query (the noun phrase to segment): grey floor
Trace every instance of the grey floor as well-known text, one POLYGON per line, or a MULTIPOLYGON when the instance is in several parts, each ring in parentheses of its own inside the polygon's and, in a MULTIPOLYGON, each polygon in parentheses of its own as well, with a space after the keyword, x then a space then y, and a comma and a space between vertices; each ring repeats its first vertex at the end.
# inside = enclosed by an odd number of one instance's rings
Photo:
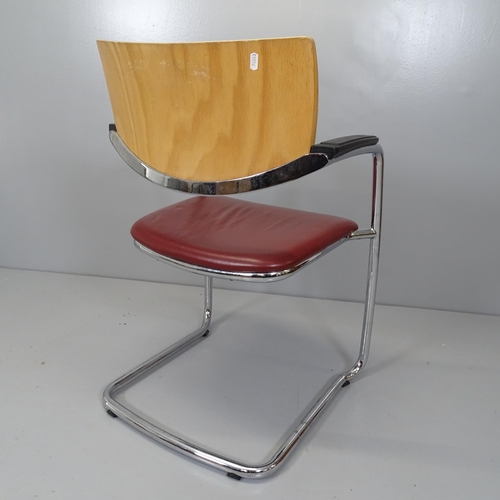
MULTIPOLYGON (((300 444, 293 456, 275 475, 263 480, 238 482, 165 449, 105 414, 99 396, 108 382, 197 327, 202 300, 201 288, 56 274, 0 269, 0 499, 9 499, 241 499, 488 499, 497 498, 500 490, 500 414, 499 392, 500 317, 496 317, 381 306, 377 306, 371 356, 365 372, 338 396, 300 444)), ((215 290, 213 335, 121 396, 171 428, 230 455, 253 461, 268 457, 278 441, 331 376, 347 367, 356 355, 361 307, 357 304, 215 290)))

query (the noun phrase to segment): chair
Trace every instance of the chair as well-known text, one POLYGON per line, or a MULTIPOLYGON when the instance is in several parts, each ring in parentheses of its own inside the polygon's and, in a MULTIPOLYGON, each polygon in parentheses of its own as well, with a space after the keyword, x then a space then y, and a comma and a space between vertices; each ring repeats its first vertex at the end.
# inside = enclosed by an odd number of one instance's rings
POLYGON ((110 97, 115 123, 110 126, 109 137, 116 150, 129 166, 146 179, 169 188, 196 195, 145 216, 132 225, 131 233, 137 248, 156 259, 205 277, 205 294, 202 324, 197 330, 110 384, 103 393, 104 405, 109 414, 120 419, 159 442, 194 459, 226 472, 231 478, 260 478, 275 472, 333 396, 360 373, 368 357, 375 301, 380 239, 382 199, 383 153, 377 137, 362 135, 343 137, 315 144, 318 92, 315 45, 311 38, 291 38, 199 43, 156 44, 99 41, 98 46, 110 97), (240 463, 181 438, 149 421, 115 398, 116 394, 144 375, 208 335, 212 312, 212 280, 217 278, 255 282, 269 282, 287 278, 343 243, 363 239, 370 239, 366 298, 359 353, 351 369, 339 375, 311 405, 305 416, 267 462, 256 465, 240 463), (371 227, 362 231, 353 221, 331 215, 268 206, 225 196, 252 191, 294 180, 347 158, 365 154, 371 155, 373 180, 371 227))

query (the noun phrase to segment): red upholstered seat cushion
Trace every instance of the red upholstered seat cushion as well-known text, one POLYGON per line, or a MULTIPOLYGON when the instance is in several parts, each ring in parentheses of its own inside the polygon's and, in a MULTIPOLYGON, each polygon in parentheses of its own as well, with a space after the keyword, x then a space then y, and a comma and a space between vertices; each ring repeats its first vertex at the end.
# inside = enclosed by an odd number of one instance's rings
POLYGON ((333 216, 259 204, 226 197, 194 197, 156 211, 138 220, 130 230, 135 240, 154 252, 176 260, 216 270, 240 272, 256 272, 263 273, 281 271, 295 267, 346 236, 359 227, 353 221, 333 216))

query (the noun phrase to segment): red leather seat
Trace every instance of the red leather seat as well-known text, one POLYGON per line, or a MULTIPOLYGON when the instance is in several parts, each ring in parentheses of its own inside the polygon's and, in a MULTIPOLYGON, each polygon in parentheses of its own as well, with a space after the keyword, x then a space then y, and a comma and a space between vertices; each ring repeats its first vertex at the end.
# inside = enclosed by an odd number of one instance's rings
POLYGON ((263 273, 281 271, 297 266, 348 235, 359 227, 355 222, 340 217, 260 204, 224 197, 194 197, 158 210, 138 220, 130 230, 134 239, 149 249, 165 257, 214 270, 263 273))

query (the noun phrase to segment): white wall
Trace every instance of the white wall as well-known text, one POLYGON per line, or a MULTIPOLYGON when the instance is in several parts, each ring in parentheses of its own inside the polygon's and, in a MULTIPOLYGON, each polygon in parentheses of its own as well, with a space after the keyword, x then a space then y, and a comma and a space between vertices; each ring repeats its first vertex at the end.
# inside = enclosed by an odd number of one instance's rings
MULTIPOLYGON (((0 266, 177 282, 201 283, 199 279, 160 264, 136 251, 127 232, 132 222, 145 213, 183 197, 142 180, 121 161, 107 140, 107 124, 113 120, 95 43, 98 38, 123 40, 178 41, 309 35, 316 39, 320 69, 320 104, 318 140, 356 133, 378 134, 386 152, 385 212, 378 301, 383 303, 500 314, 500 172, 496 151, 500 130, 500 2, 493 0, 246 0, 2 0, 0 16, 0 152, 2 161, 0 191, 0 266)), ((369 180, 367 159, 351 160, 298 182, 254 194, 252 199, 341 214, 367 223, 369 180)), ((367 243, 352 243, 291 279, 272 286, 275 292, 362 300, 364 273, 355 267, 365 256, 367 243)))

